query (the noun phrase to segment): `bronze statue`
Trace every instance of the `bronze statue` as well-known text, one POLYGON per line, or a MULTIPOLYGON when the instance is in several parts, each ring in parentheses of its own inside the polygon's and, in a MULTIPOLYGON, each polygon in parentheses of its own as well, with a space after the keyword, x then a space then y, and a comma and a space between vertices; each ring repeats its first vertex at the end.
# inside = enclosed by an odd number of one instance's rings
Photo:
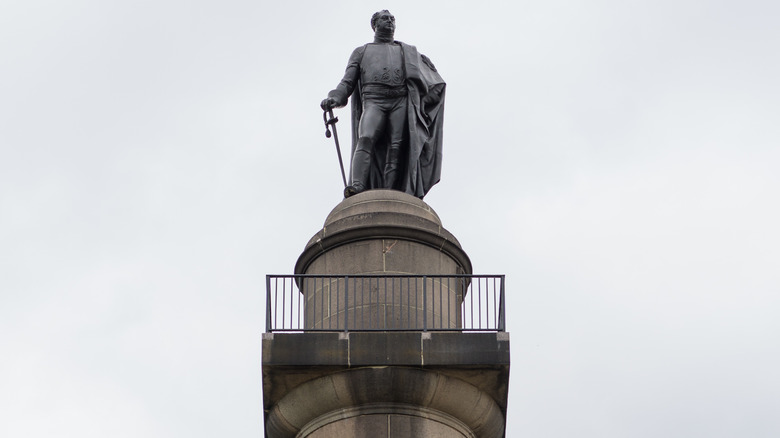
POLYGON ((423 198, 430 188, 439 181, 441 172, 443 112, 446 85, 431 61, 413 46, 394 40, 395 18, 388 10, 382 10, 371 17, 371 26, 375 33, 374 41, 355 49, 350 57, 343 79, 321 104, 323 111, 345 106, 350 95, 352 95, 352 155, 349 184, 344 191, 345 197, 370 189, 390 189, 399 190, 423 198))

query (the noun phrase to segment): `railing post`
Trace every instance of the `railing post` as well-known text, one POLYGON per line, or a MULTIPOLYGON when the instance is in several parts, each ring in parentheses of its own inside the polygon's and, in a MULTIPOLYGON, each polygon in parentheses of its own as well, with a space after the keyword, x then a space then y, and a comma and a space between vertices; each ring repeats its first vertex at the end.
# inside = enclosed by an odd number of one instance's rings
POLYGON ((270 279, 270 275, 266 275, 266 332, 269 333, 271 332, 271 306, 270 279))
POLYGON ((500 298, 499 303, 500 301, 499 314, 499 325, 498 329, 501 333, 505 331, 505 284, 504 286, 505 280, 505 276, 501 274, 500 279, 500 298))
POLYGON ((423 299, 423 332, 427 331, 427 277, 423 275, 422 281, 423 279, 423 295, 422 293, 423 299))

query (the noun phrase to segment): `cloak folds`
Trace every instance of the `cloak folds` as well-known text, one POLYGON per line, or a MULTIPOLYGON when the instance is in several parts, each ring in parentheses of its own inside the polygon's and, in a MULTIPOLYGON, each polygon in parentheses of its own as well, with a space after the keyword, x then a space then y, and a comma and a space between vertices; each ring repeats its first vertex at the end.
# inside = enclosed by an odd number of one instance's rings
MULTIPOLYGON (((446 85, 430 60, 418 52, 416 47, 398 41, 402 48, 403 60, 408 91, 407 104, 407 132, 402 152, 402 158, 398 186, 393 188, 421 198, 425 196, 432 186, 441 179, 443 112, 446 85)), ((388 145, 388 138, 380 138, 374 148, 369 179, 366 189, 375 189, 384 188, 384 170, 388 145)), ((352 107, 352 157, 357 146, 359 123, 362 113, 361 87, 358 76, 351 99, 352 107)), ((354 57, 362 57, 365 46, 356 49, 350 64, 360 61, 354 57)), ((352 177, 350 169, 350 182, 352 177)))

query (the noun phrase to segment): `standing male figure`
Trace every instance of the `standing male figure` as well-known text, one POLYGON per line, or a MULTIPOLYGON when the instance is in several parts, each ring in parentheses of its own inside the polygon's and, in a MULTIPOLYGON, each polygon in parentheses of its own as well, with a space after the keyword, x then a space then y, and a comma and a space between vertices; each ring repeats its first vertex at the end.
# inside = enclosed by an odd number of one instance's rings
POLYGON ((443 109, 446 85, 429 59, 418 53, 416 47, 394 40, 395 18, 388 10, 382 10, 371 17, 371 26, 375 33, 374 41, 355 49, 350 57, 343 79, 321 104, 323 110, 345 106, 350 95, 352 95, 352 155, 349 186, 344 191, 345 197, 371 189, 391 189, 398 190, 423 198, 430 188, 439 181, 441 172, 443 109))

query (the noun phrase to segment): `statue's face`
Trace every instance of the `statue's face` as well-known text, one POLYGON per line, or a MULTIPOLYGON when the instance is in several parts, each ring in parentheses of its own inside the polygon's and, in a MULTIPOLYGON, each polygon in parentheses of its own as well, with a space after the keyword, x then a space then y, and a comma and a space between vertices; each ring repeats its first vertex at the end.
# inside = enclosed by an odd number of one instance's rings
POLYGON ((388 12, 382 12, 377 19, 375 23, 375 31, 379 31, 380 29, 385 31, 394 32, 395 28, 395 19, 393 15, 388 12))

